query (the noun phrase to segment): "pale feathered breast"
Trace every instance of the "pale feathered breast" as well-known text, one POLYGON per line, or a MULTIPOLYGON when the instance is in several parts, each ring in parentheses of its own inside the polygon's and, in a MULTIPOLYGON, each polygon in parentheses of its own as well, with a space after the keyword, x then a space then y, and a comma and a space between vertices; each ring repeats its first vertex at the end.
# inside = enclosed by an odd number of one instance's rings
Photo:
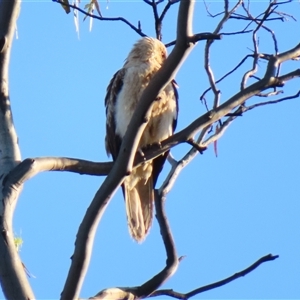
MULTIPOLYGON (((120 141, 124 136, 137 104, 143 91, 157 70, 150 70, 142 64, 138 67, 123 68, 115 74, 108 87, 105 103, 106 107, 107 123, 106 148, 107 152, 112 154, 115 159, 120 146, 120 141), (117 145, 115 145, 115 139, 119 140, 117 145)), ((153 106, 150 120, 142 136, 140 143, 140 147, 159 142, 170 136, 174 131, 176 125, 178 110, 178 99, 176 88, 173 81, 159 94, 153 106)))
MULTIPOLYGON (((116 126, 116 134, 123 138, 141 95, 145 88, 149 83, 154 74, 156 73, 157 69, 152 70, 149 68, 145 68, 144 64, 139 65, 141 66, 127 68, 124 75, 122 88, 116 99, 115 109, 114 114, 116 126)), ((173 132, 173 120, 177 118, 177 105, 172 84, 169 84, 158 96, 153 106, 150 120, 142 136, 140 143, 140 147, 159 142, 171 135, 173 132)))
MULTIPOLYGON (((114 160, 116 159, 124 136, 137 104, 144 90, 157 71, 160 69, 166 55, 166 50, 164 46, 160 41, 150 38, 143 38, 135 44, 128 56, 122 69, 115 73, 107 89, 107 94, 105 99, 106 113, 107 118, 106 127, 106 134, 105 141, 107 153, 112 155, 114 160)), ((139 147, 142 148, 148 145, 162 141, 173 134, 177 123, 178 107, 178 96, 174 80, 164 88, 159 94, 153 104, 150 120, 145 129, 140 141, 139 147)), ((162 166, 168 153, 163 157, 154 162, 154 184, 158 175, 162 168, 162 166)))

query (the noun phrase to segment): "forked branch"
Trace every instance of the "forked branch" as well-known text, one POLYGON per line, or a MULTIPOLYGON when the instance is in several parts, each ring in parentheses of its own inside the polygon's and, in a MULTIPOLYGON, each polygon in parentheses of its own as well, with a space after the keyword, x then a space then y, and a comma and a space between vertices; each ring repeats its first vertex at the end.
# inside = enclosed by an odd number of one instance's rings
POLYGON ((140 286, 136 287, 122 287, 106 289, 100 292, 96 295, 89 299, 95 299, 120 300, 124 300, 128 299, 132 300, 139 299, 144 299, 149 297, 167 280, 176 272, 178 265, 180 260, 177 255, 175 245, 171 231, 164 208, 165 198, 160 194, 156 190, 155 195, 155 199, 156 217, 159 223, 160 231, 164 244, 167 256, 166 267, 160 272, 152 278, 140 286))

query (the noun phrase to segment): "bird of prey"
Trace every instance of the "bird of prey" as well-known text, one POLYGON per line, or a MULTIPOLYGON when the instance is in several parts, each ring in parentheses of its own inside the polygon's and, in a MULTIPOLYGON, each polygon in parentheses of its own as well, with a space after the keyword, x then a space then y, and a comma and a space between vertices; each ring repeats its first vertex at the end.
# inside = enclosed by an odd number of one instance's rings
MULTIPOLYGON (((114 161, 117 158, 123 138, 141 95, 153 76, 161 67, 165 60, 167 55, 167 51, 163 43, 153 38, 145 37, 136 42, 126 59, 123 68, 115 73, 107 88, 107 93, 105 98, 106 114, 106 132, 105 143, 107 154, 112 156, 114 161)), ((134 169, 130 175, 126 177, 122 185, 122 188, 125 199, 128 227, 131 235, 137 242, 142 242, 151 226, 153 216, 154 188, 159 174, 168 155, 168 151, 158 157, 134 169)), ((151 144, 158 143, 172 135, 176 127, 178 111, 178 96, 175 83, 173 79, 160 93, 153 104, 150 119, 141 137, 139 144, 139 150, 151 144)))

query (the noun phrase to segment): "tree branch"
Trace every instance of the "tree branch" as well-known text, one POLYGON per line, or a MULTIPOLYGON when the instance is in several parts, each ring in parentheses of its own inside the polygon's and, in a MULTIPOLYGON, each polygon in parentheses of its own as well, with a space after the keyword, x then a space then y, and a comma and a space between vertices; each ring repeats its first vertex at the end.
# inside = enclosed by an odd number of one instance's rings
POLYGON ((282 98, 275 100, 269 101, 253 104, 254 105, 244 107, 244 112, 249 111, 255 108, 268 105, 275 104, 285 101, 293 99, 298 98, 300 97, 300 91, 299 91, 294 95, 282 98))
POLYGON ((187 293, 182 293, 176 292, 172 290, 159 290, 150 295, 150 297, 163 296, 161 295, 168 296, 178 299, 182 299, 186 300, 194 296, 204 292, 212 289, 217 288, 246 275, 253 271, 255 269, 263 263, 277 259, 280 256, 276 255, 274 256, 271 254, 265 255, 267 256, 262 257, 250 266, 242 271, 238 272, 231 276, 220 281, 201 287, 187 293))
POLYGON ((168 2, 164 8, 159 18, 161 23, 162 23, 165 16, 168 11, 172 5, 179 2, 181 0, 168 0, 168 2))
POLYGON ((66 4, 64 1, 58 0, 51 0, 54 2, 62 4, 62 5, 67 6, 82 13, 86 16, 103 21, 120 21, 124 23, 137 33, 142 37, 148 36, 146 34, 141 31, 140 26, 137 27, 124 18, 122 17, 103 17, 94 15, 89 13, 75 5, 70 4, 66 4))
POLYGON ((156 217, 158 221, 163 241, 165 246, 167 257, 166 263, 166 267, 158 274, 142 285, 140 289, 141 289, 140 296, 142 298, 151 294, 155 291, 167 280, 175 273, 178 267, 179 261, 176 251, 175 245, 169 224, 167 218, 164 207, 165 202, 166 198, 156 191, 155 192, 155 201, 156 217))
MULTIPOLYGON (((220 82, 228 76, 230 75, 238 69, 249 57, 253 57, 253 55, 249 54, 245 56, 235 67, 224 75, 219 79, 215 81, 216 84, 220 82)), ((212 88, 210 87, 208 88, 204 91, 200 97, 200 100, 205 100, 205 96, 207 92, 209 92, 212 88)))
POLYGON ((0 241, 0 279, 3 292, 7 299, 35 299, 28 281, 21 261, 16 249, 14 242, 14 237, 12 225, 12 219, 18 196, 21 190, 18 186, 7 196, 3 187, 3 180, 6 174, 18 164, 21 158, 17 137, 12 118, 9 94, 9 82, 8 73, 12 43, 13 37, 20 8, 20 1, 14 0, 9 1, 0 1, 0 151, 1 155, 0 160, 0 228, 1 232, 0 241))
POLYGON ((107 175, 113 166, 113 162, 95 162, 79 159, 74 158, 54 157, 39 157, 37 158, 28 158, 18 165, 5 177, 4 182, 5 185, 10 184, 15 184, 19 185, 23 184, 28 180, 39 173, 47 171, 60 171, 77 173, 83 175, 90 175, 103 176, 107 175))
POLYGON ((163 39, 162 38, 162 32, 161 34, 162 27, 162 23, 158 15, 157 4, 158 4, 163 1, 156 2, 155 0, 150 1, 144 0, 144 1, 152 7, 154 18, 155 30, 156 34, 156 38, 159 40, 163 39))
MULTIPOLYGON (((188 40, 189 42, 194 44, 198 42, 198 41, 205 40, 219 40, 221 39, 221 35, 220 34, 216 34, 204 32, 205 33, 198 33, 191 36, 188 40)), ((164 45, 167 47, 167 48, 176 44, 176 40, 174 40, 164 45)))
MULTIPOLYGON (((220 92, 217 88, 217 87, 212 69, 210 65, 210 49, 214 41, 215 40, 208 40, 206 43, 204 53, 204 66, 208 79, 209 83, 214 95, 214 100, 213 109, 214 109, 219 106, 220 98, 220 92)), ((237 3, 229 12, 228 7, 228 1, 226 0, 224 2, 224 10, 225 10, 223 18, 221 19, 213 33, 214 34, 218 34, 231 15, 235 12, 237 8, 241 5, 242 1, 240 0, 237 3)))

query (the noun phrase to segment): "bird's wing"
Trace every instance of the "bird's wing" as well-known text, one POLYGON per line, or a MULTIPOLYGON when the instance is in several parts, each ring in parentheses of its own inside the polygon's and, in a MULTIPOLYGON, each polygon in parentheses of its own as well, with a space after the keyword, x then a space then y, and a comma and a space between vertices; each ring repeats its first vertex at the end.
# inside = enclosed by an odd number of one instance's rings
MULTIPOLYGON (((145 237, 151 225, 153 212, 153 187, 152 178, 145 180, 144 175, 146 166, 136 168, 131 175, 127 176, 122 185, 122 189, 125 199, 128 223, 130 234, 135 240, 141 242, 145 237)), ((122 138, 116 132, 116 106, 117 98, 122 88, 125 74, 125 69, 122 69, 114 74, 114 75, 108 86, 105 100, 106 112, 106 136, 105 141, 107 153, 112 155, 114 160, 116 160, 121 146, 122 138)), ((151 168, 152 172, 151 162, 146 165, 151 168)))
POLYGON ((179 109, 179 104, 178 102, 179 96, 177 88, 178 88, 177 82, 173 79, 171 82, 173 88, 175 101, 176 103, 176 115, 174 119, 173 120, 173 134, 175 130, 177 125, 177 121, 179 109))
POLYGON ((106 150, 108 155, 111 154, 114 160, 116 159, 121 145, 121 138, 116 132, 115 108, 116 102, 117 97, 121 90, 123 85, 123 81, 125 73, 125 69, 122 69, 115 73, 109 84, 107 88, 107 93, 105 98, 106 114, 106 131, 105 144, 106 150))

